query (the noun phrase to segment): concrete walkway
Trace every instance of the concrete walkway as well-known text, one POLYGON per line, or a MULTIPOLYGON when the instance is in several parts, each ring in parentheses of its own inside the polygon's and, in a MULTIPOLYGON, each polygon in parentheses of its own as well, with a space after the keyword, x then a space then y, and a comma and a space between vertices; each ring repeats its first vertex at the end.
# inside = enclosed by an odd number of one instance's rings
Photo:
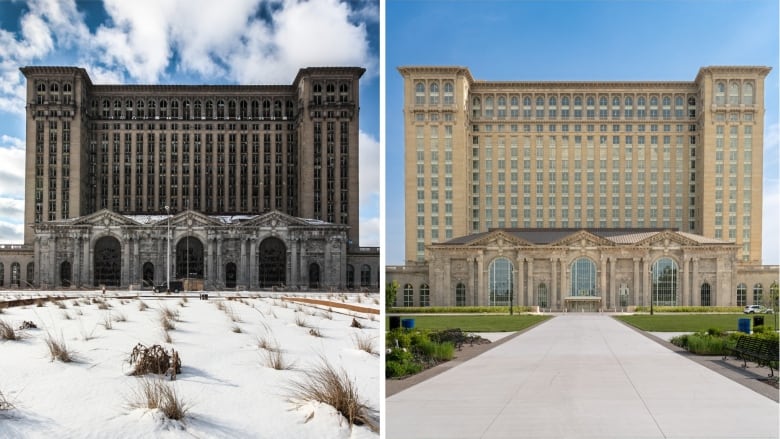
POLYGON ((606 315, 590 314, 566 314, 557 317, 465 363, 388 398, 386 402, 386 434, 388 439, 435 438, 631 438, 700 438, 705 439, 778 438, 778 403, 673 352, 606 315))

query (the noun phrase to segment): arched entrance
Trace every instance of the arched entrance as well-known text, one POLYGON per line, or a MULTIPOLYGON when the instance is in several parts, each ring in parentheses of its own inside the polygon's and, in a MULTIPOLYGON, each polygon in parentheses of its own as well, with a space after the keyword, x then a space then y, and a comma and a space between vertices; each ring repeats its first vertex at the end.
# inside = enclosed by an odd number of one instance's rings
POLYGON ((60 272, 60 282, 63 287, 70 287, 72 282, 71 278, 72 276, 72 271, 71 264, 68 260, 61 263, 60 272))
POLYGON ((355 270, 353 265, 349 264, 348 264, 346 268, 346 278, 347 288, 354 288, 355 282, 354 283, 355 275, 355 270))
POLYGON ((110 236, 106 236, 97 240, 94 249, 94 265, 93 269, 94 275, 94 286, 104 285, 109 286, 119 286, 121 281, 121 246, 117 239, 110 236))
POLYGON ((142 268, 142 275, 143 285, 148 287, 154 285, 154 265, 150 262, 145 262, 142 268))
POLYGON ((259 247, 259 282, 261 287, 269 287, 282 285, 286 283, 286 246, 279 238, 270 237, 263 240, 259 247))
POLYGON ((508 306, 510 303, 510 298, 513 288, 513 266, 510 260, 500 256, 491 262, 489 268, 489 299, 488 306, 508 306))
POLYGON ((232 262, 228 262, 225 267, 225 284, 226 288, 235 288, 236 286, 237 273, 236 264, 232 262))
POLYGON ((204 271, 204 260, 203 245, 200 240, 194 237, 189 236, 180 240, 176 246, 176 278, 195 278, 202 279, 204 271))
POLYGON ((316 263, 311 263, 309 267, 309 288, 320 288, 320 266, 316 263))
MULTIPOLYGON (((571 274, 569 296, 564 299, 567 311, 586 312, 594 312, 600 310, 602 301, 597 292, 596 273, 596 264, 590 259, 586 257, 580 257, 572 262, 570 270, 571 274)), ((555 304, 550 303, 551 307, 555 304)))
POLYGON ((706 282, 701 285, 700 294, 701 306, 711 306, 711 289, 710 284, 706 282))
POLYGON ((677 305, 678 289, 678 267, 675 261, 669 258, 661 258, 652 265, 651 286, 651 300, 655 306, 673 306, 677 305))

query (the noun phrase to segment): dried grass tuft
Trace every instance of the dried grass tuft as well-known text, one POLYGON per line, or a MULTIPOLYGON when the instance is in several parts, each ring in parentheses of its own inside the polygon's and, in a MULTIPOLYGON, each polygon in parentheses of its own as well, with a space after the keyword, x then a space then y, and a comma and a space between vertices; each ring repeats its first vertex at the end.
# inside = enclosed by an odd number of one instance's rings
POLYGON ((281 350, 277 349, 273 350, 268 350, 264 351, 265 361, 266 366, 278 370, 289 370, 293 369, 294 363, 286 359, 283 354, 281 350))
POLYGON ((297 326, 304 327, 304 328, 308 327, 305 317, 302 313, 295 312, 295 322, 297 326))
POLYGON ((7 411, 11 410, 15 408, 14 404, 7 399, 4 394, 0 390, 0 411, 7 411))
POLYGON ((140 300, 138 308, 140 312, 141 311, 144 311, 150 307, 144 302, 140 300))
POLYGON ((363 327, 363 326, 354 316, 352 322, 350 326, 355 328, 362 329, 363 327))
POLYGON ((69 350, 63 339, 56 340, 51 334, 47 334, 45 341, 49 350, 51 357, 52 361, 56 360, 60 361, 64 363, 69 363, 74 361, 74 356, 73 352, 69 350))
POLYGON ((355 345, 357 349, 364 351, 372 355, 378 355, 378 352, 375 350, 373 341, 374 337, 366 336, 368 335, 353 334, 353 340, 355 345))
POLYGON ((149 373, 158 374, 163 374, 170 373, 177 374, 181 373, 181 361, 177 352, 172 349, 170 354, 161 345, 154 345, 147 347, 139 342, 133 349, 129 357, 128 362, 135 365, 131 375, 144 375, 149 373))
POLYGON ((365 426, 375 432, 379 432, 379 425, 376 410, 372 409, 359 397, 357 386, 344 369, 338 370, 320 355, 320 364, 305 374, 305 378, 301 381, 293 381, 290 386, 291 401, 302 404, 311 400, 330 405, 336 409, 347 421, 351 425, 365 426))
POLYGON ((311 335, 317 337, 324 337, 318 328, 310 328, 309 333, 311 335))
POLYGON ((15 331, 11 325, 4 321, 0 319, 0 339, 5 340, 19 340, 19 337, 17 336, 15 331))
POLYGON ((129 401, 129 407, 134 408, 159 409, 166 418, 174 420, 183 420, 186 416, 190 408, 190 404, 178 395, 174 387, 159 379, 143 379, 129 401))

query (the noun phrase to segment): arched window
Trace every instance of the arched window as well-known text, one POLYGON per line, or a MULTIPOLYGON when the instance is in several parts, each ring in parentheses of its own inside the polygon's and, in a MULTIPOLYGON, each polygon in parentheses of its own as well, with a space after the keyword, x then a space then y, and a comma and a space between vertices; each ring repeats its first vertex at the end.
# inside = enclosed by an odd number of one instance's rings
POLYGON ((744 306, 747 304, 746 295, 747 289, 745 284, 744 283, 740 283, 737 287, 737 296, 736 300, 737 306, 744 306))
POLYGON ((710 284, 706 282, 701 285, 700 292, 701 306, 711 306, 711 289, 710 284))
POLYGON ((651 299, 655 305, 669 306, 673 306, 677 304, 678 279, 678 267, 675 261, 669 258, 661 258, 654 263, 652 267, 652 276, 651 299))
POLYGON ((582 98, 580 96, 576 96, 574 101, 574 105, 577 106, 581 106, 582 104, 582 98))
POLYGON ((564 106, 568 106, 570 104, 570 100, 568 96, 564 96, 562 99, 562 103, 560 103, 564 106))
POLYGON ((21 268, 19 262, 12 262, 10 270, 10 287, 20 287, 21 277, 21 268))
POLYGON ((493 97, 489 96, 485 98, 485 108, 484 112, 486 117, 493 117, 493 104, 494 102, 493 97))
POLYGON ((371 267, 364 263, 361 269, 361 286, 366 287, 371 286, 371 267))
POLYGON ((466 304, 466 289, 464 284, 462 283, 458 283, 456 287, 456 306, 465 306, 466 304))
POLYGON ((116 238, 109 236, 104 236, 96 241, 93 254, 94 264, 94 285, 119 286, 121 277, 121 247, 119 242, 116 238))
POLYGON ((454 103, 454 87, 452 82, 444 82, 444 105, 453 105, 454 103))
POLYGON ((657 106, 658 104, 658 98, 656 96, 652 96, 650 99, 650 105, 653 106, 657 106))
POLYGON ((311 263, 309 267, 309 288, 320 288, 320 266, 316 263, 311 263))
POLYGON ((730 105, 737 105, 739 102, 739 84, 736 82, 731 82, 729 85, 729 92, 728 101, 730 105))
POLYGON ((550 308, 549 304, 548 289, 546 283, 540 283, 537 287, 537 303, 540 308, 550 308))
POLYGON ((759 283, 754 285, 753 290, 753 304, 762 304, 763 296, 763 288, 762 284, 759 283))
POLYGON ((531 101, 530 97, 526 96, 523 99, 523 105, 526 106, 530 107, 531 103, 531 101))
POLYGON ((261 242, 258 249, 259 255, 259 282, 261 287, 271 287, 286 284, 286 270, 287 264, 286 247, 283 241, 274 237, 268 237, 261 242))
POLYGON ((601 96, 599 100, 599 105, 604 107, 607 106, 607 97, 605 96, 601 96))
POLYGON ((412 285, 407 283, 404 287, 403 292, 403 306, 406 307, 411 307, 413 306, 413 302, 414 290, 412 285))
POLYGON ((66 287, 71 287, 71 277, 72 273, 70 261, 62 261, 60 269, 60 282, 61 286, 66 287))
POLYGON ((35 263, 31 262, 27 264, 27 272, 26 279, 28 286, 33 286, 35 282, 34 273, 34 264, 35 263))
POLYGON ((640 96, 638 99, 637 104, 640 106, 645 106, 646 104, 646 99, 644 96, 640 96))
POLYGON ((349 264, 347 264, 346 271, 346 278, 347 288, 354 288, 355 284, 355 270, 353 265, 349 264))
POLYGON ((428 284, 422 284, 420 287, 420 302, 419 302, 421 307, 426 307, 430 306, 430 290, 428 284))
POLYGON ((179 278, 203 278, 204 274, 204 254, 203 245, 199 239, 194 237, 189 236, 179 241, 176 246, 176 276, 179 278))
POLYGON ((675 106, 682 106, 683 104, 683 99, 681 96, 677 96, 676 98, 675 96, 675 106))
POLYGON ((513 266, 510 260, 504 257, 500 257, 493 260, 489 267, 489 301, 488 306, 505 306, 509 305, 510 298, 513 288, 513 266))
POLYGON ((143 264, 142 271, 142 278, 144 286, 154 286, 154 266, 151 262, 147 262, 143 264))
POLYGON ((422 82, 418 82, 415 86, 415 104, 418 105, 424 105, 425 101, 425 86, 422 82))
POLYGON ((633 105, 633 101, 632 97, 629 96, 625 98, 624 105, 627 107, 629 107, 633 105))
POLYGON ((510 101, 510 104, 511 108, 517 108, 519 105, 519 101, 517 97, 515 96, 513 96, 510 101))
POLYGON ((596 267, 593 261, 585 257, 581 257, 574 261, 571 266, 571 288, 570 295, 575 296, 596 296, 596 267))
POLYGON ((620 105, 620 99, 618 96, 614 96, 616 97, 613 97, 612 104, 613 107, 619 107, 620 105))
POLYGON ((662 100, 662 105, 665 106, 670 106, 671 104, 671 98, 668 96, 664 96, 662 100))
POLYGON ((543 107, 544 105, 544 101, 543 97, 539 96, 536 100, 536 107, 543 107))
POLYGON ((548 104, 551 106, 553 106, 557 105, 557 100, 555 96, 551 96, 548 101, 548 104))
POLYGON ((587 102, 587 106, 591 107, 595 105, 595 100, 592 96, 588 96, 586 102, 587 102))
POLYGON ((40 92, 44 92, 46 91, 46 87, 45 83, 38 83, 37 87, 37 91, 40 92))
POLYGON ((430 91, 429 98, 429 103, 432 105, 438 105, 439 103, 439 86, 438 82, 432 82, 429 87, 430 91))
POLYGON ((236 264, 232 262, 228 262, 225 267, 225 284, 226 288, 235 288, 237 281, 237 271, 236 264))
POLYGON ((742 100, 743 104, 748 105, 753 105, 753 87, 752 83, 746 81, 743 85, 743 93, 742 100))
POLYGON ((688 99, 688 105, 691 106, 695 106, 696 104, 696 98, 694 96, 690 96, 688 99))
POLYGON ((725 104, 725 84, 721 82, 717 82, 715 86, 715 103, 718 104, 725 104))

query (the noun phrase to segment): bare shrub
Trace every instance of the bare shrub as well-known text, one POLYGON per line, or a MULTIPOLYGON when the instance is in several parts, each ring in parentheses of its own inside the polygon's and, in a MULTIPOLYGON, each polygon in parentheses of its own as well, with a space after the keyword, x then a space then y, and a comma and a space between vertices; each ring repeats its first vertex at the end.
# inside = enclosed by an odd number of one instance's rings
POLYGON ((295 322, 297 326, 304 327, 304 328, 308 327, 306 321, 305 317, 303 314, 295 312, 295 322))
POLYGON ((103 322, 103 326, 104 326, 106 330, 112 330, 113 328, 113 322, 110 311, 104 315, 103 322))
POLYGON ((102 310, 106 310, 110 309, 110 305, 106 302, 102 301, 99 301, 98 304, 98 309, 102 310))
POLYGON ((223 311, 225 310, 225 305, 223 301, 214 301, 215 305, 218 310, 223 311))
POLYGON ((233 325, 232 330, 232 332, 236 333, 240 333, 242 332, 241 328, 237 325, 233 325))
POLYGON ((378 352, 375 350, 373 341, 374 337, 367 336, 365 335, 353 334, 353 340, 355 345, 357 349, 364 351, 372 355, 378 355, 378 352))
POLYGON ((300 404, 310 401, 315 401, 330 405, 336 409, 347 421, 351 425, 365 426, 377 433, 379 429, 377 411, 371 408, 359 397, 357 386, 344 369, 337 370, 324 357, 320 355, 320 364, 305 374, 305 378, 301 381, 293 381, 290 386, 290 395, 292 402, 300 404))
POLYGON ((265 350, 264 352, 265 362, 266 366, 278 370, 291 370, 295 364, 292 362, 287 360, 284 356, 281 350, 276 349, 274 350, 265 350))
POLYGON ((179 317, 180 315, 178 310, 172 309, 169 308, 164 306, 160 310, 163 315, 170 320, 179 321, 179 317))
POLYGON ((83 316, 83 311, 80 309, 76 309, 75 312, 75 314, 79 316, 83 316))
POLYGON ((80 319, 79 322, 80 328, 80 333, 82 337, 82 340, 87 341, 91 340, 94 336, 95 327, 90 331, 89 332, 84 328, 83 324, 80 319))
POLYGON ((279 350, 278 345, 276 341, 272 336, 268 335, 262 335, 258 337, 257 343, 259 347, 267 351, 275 351, 279 350))
POLYGON ((181 398, 176 392, 175 388, 159 379, 142 379, 140 384, 129 401, 129 406, 133 408, 159 409, 166 418, 174 420, 183 420, 186 416, 190 408, 190 404, 181 398))
POLYGON ((41 298, 39 298, 35 300, 35 306, 38 307, 43 307, 44 303, 44 300, 41 298))
POLYGON ((181 361, 176 351, 172 349, 170 355, 161 345, 154 345, 147 347, 139 342, 133 349, 127 361, 135 366, 130 375, 144 375, 149 373, 158 374, 172 373, 174 375, 181 373, 181 361))
POLYGON ((0 339, 5 340, 17 340, 19 339, 14 330, 6 321, 0 320, 0 339))
POLYGON ((236 314, 232 307, 226 304, 223 308, 224 313, 225 313, 232 322, 241 322, 241 321, 240 317, 236 314))
POLYGON ((171 319, 164 313, 160 315, 160 323, 163 330, 164 331, 174 330, 175 328, 175 324, 174 324, 172 319, 171 319))
POLYGON ((77 300, 75 300, 72 302, 72 306, 75 307, 79 307, 80 305, 79 301, 77 300))
POLYGON ((20 330, 33 329, 37 329, 37 325, 34 322, 30 321, 23 321, 17 329, 20 330))
POLYGON ((139 302, 138 310, 140 311, 144 311, 150 307, 144 302, 142 301, 139 302))
POLYGON ((58 308, 61 309, 66 309, 67 307, 66 303, 62 301, 57 301, 56 303, 58 308))
POLYGON ((163 335, 163 340, 167 343, 172 343, 172 339, 170 335, 169 331, 164 330, 162 331, 163 335))
POLYGON ((363 325, 354 317, 353 316, 352 322, 350 326, 355 328, 362 329, 363 327, 363 325))
POLYGON ((54 339, 52 335, 47 333, 47 336, 45 340, 51 356, 52 361, 56 360, 60 361, 64 363, 69 363, 74 361, 74 356, 73 352, 69 350, 62 337, 58 340, 54 339))
POLYGON ((317 337, 323 337, 323 336, 319 330, 318 328, 310 328, 309 333, 311 335, 317 337))
POLYGON ((120 312, 116 312, 113 318, 115 322, 126 322, 127 320, 126 316, 122 313, 120 312))

